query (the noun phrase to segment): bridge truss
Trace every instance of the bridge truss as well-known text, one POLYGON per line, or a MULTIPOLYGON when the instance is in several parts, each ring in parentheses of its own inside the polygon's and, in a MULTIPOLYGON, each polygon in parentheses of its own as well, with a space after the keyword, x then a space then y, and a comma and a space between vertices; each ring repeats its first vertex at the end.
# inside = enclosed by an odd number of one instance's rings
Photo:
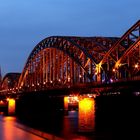
MULTIPOLYGON (((100 76, 102 76, 102 72, 103 74, 104 72, 106 77, 105 81, 109 80, 107 78, 112 78, 112 80, 118 80, 124 78, 133 77, 139 75, 140 75, 140 21, 138 21, 114 44, 104 56, 102 60, 100 61, 99 66, 99 72, 101 73, 100 76)), ((102 77, 100 77, 101 78, 102 80, 102 77)))
POLYGON ((17 85, 21 88, 24 87, 24 89, 30 89, 31 91, 34 89, 38 90, 41 89, 57 87, 64 87, 73 85, 79 83, 84 83, 89 82, 96 81, 96 66, 100 61, 103 57, 107 51, 118 38, 114 38, 92 37, 64 37, 54 36, 45 39, 38 44, 31 53, 27 61, 24 69, 19 80, 19 84, 17 85))

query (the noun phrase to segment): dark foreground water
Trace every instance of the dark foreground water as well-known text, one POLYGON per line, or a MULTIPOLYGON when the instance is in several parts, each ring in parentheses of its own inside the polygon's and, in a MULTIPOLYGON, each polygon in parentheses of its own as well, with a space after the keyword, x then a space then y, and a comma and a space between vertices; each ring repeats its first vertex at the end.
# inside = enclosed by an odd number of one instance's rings
MULTIPOLYGON (((91 132, 83 132, 79 131, 78 115, 78 111, 74 110, 69 111, 68 115, 58 116, 49 117, 49 118, 41 116, 37 119, 32 118, 32 117, 24 120, 23 118, 19 120, 20 119, 16 119, 16 122, 20 123, 24 123, 24 124, 47 133, 57 136, 66 140, 110 140, 129 139, 127 138, 134 140, 140 139, 140 96, 105 96, 101 97, 101 96, 95 99, 94 109, 94 113, 91 117, 91 123, 93 123, 91 132)), ((12 126, 10 126, 6 131, 8 135, 8 130, 11 133, 15 134, 16 135, 14 136, 19 135, 17 131, 12 128, 12 126)), ((0 133, 0 137, 3 136, 4 129, 5 128, 1 126, 0 133)), ((20 132, 20 135, 25 135, 20 132)), ((6 140, 1 138, 0 138, 0 140, 6 140)), ((38 113, 38 111, 35 112, 38 113)))
POLYGON ((79 131, 78 116, 78 111, 73 111, 75 110, 69 111, 69 112, 67 116, 54 116, 50 118, 45 117, 45 119, 42 115, 41 119, 36 120, 32 119, 28 120, 22 120, 22 122, 29 125, 30 126, 45 132, 58 136, 67 140, 111 140, 126 139, 130 138, 134 140, 140 139, 140 97, 138 96, 119 96, 113 95, 111 96, 102 96, 95 98, 94 110, 95 108, 94 113, 92 117, 91 118, 93 125, 92 124, 93 130, 90 132, 83 132, 79 131))
POLYGON ((17 122, 16 118, 15 117, 5 116, 0 115, 0 140, 44 140, 44 139, 36 135, 34 135, 34 134, 22 129, 18 127, 20 125, 17 122))

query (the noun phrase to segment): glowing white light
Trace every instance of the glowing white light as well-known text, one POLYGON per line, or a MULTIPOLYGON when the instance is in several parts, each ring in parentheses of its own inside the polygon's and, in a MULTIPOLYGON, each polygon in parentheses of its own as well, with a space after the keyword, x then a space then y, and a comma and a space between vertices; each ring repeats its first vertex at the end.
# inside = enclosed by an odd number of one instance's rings
POLYGON ((70 77, 68 77, 68 81, 70 81, 70 77))
POLYGON ((112 71, 115 72, 116 71, 114 67, 112 71))
POLYGON ((138 64, 135 64, 135 68, 138 68, 138 64))

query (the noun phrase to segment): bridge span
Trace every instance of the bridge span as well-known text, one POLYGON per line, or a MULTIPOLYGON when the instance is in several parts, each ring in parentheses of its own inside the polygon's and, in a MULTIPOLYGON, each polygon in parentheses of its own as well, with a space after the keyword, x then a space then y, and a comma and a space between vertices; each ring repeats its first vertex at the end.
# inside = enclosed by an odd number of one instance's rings
MULTIPOLYGON (((140 95, 140 25, 140 21, 138 21, 120 37, 86 37, 64 36, 52 36, 44 39, 36 45, 30 54, 21 73, 10 73, 6 74, 0 83, 0 110, 6 110, 8 115, 15 115, 28 120, 34 119, 34 121, 39 120, 44 123, 46 118, 51 121, 51 118, 60 119, 62 114, 67 116, 70 107, 73 108, 78 109, 78 125, 80 132, 90 132, 94 126, 94 120, 95 100, 98 95, 103 95, 104 93, 117 94, 124 92, 128 95, 128 93, 136 92, 136 95, 140 95)), ((47 120, 46 125, 51 123, 47 120)))
POLYGON ((140 76, 140 21, 138 21, 120 37, 85 37, 63 36, 52 36, 44 39, 35 46, 33 50, 30 54, 26 62, 23 70, 21 74, 15 74, 18 78, 13 81, 14 86, 8 87, 8 82, 11 83, 7 79, 8 75, 6 75, 1 84, 1 93, 6 91, 10 92, 16 92, 16 93, 25 91, 30 92, 35 91, 46 90, 50 88, 56 89, 59 88, 72 87, 78 84, 101 83, 112 83, 117 81, 121 81, 123 79, 127 79, 135 77, 140 76))
POLYGON ((71 94, 75 92, 81 94, 100 94, 104 92, 110 92, 115 90, 119 92, 123 89, 136 89, 136 91, 139 91, 140 75, 140 21, 138 21, 120 37, 86 37, 64 36, 54 36, 48 37, 44 39, 36 45, 28 57, 23 70, 22 73, 7 73, 1 82, 0 91, 0 99, 12 97, 12 98, 16 98, 23 94, 31 93, 35 92, 38 93, 40 92, 48 94, 50 97, 50 94, 59 96, 54 91, 59 91, 60 96, 64 94, 66 95, 71 94))

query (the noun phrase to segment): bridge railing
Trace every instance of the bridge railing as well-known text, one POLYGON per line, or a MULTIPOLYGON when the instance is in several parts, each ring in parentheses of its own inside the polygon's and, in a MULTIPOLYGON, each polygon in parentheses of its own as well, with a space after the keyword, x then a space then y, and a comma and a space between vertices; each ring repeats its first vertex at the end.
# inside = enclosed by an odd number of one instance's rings
POLYGON ((117 80, 118 81, 113 81, 116 82, 120 82, 133 81, 140 81, 140 75, 138 76, 130 77, 117 80))

